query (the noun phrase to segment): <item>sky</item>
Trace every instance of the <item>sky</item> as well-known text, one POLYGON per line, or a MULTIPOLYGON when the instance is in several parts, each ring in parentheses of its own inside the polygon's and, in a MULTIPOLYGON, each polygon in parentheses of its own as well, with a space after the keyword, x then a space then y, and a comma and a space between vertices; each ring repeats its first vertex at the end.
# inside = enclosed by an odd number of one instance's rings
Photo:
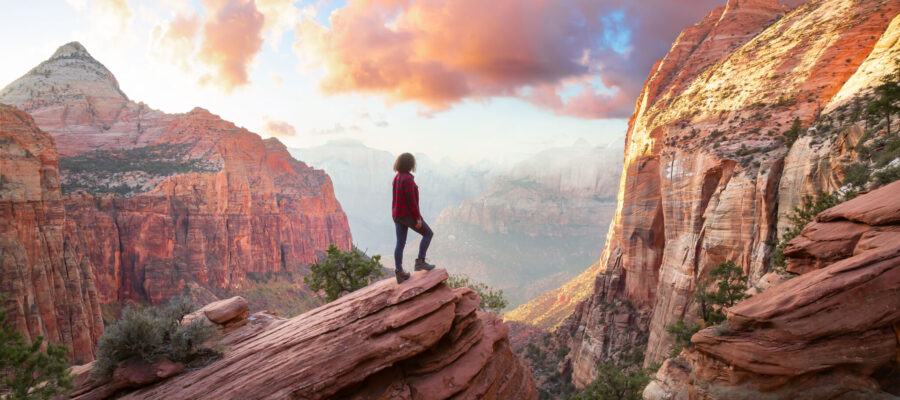
POLYGON ((197 0, 0 0, 0 86, 5 86, 53 54, 58 46, 77 40, 116 76, 123 91, 132 99, 169 113, 187 112, 198 105, 265 137, 275 136, 290 147, 312 147, 333 140, 357 140, 369 146, 397 153, 407 151, 466 162, 512 153, 534 153, 549 147, 570 145, 581 137, 594 146, 622 140, 637 97, 654 62, 663 57, 681 31, 727 0, 197 0))

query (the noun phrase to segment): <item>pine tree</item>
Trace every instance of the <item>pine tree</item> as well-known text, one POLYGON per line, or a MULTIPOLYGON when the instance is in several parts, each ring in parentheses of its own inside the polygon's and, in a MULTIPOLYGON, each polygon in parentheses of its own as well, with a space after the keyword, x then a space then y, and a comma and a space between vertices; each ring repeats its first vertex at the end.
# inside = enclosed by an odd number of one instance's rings
POLYGON ((44 351, 44 338, 40 336, 34 341, 30 343, 26 341, 20 332, 16 331, 12 325, 7 319, 7 312, 5 307, 0 306, 0 398, 29 400, 34 399, 50 399, 57 395, 66 393, 73 388, 72 379, 67 367, 68 359, 68 346, 48 343, 44 351))

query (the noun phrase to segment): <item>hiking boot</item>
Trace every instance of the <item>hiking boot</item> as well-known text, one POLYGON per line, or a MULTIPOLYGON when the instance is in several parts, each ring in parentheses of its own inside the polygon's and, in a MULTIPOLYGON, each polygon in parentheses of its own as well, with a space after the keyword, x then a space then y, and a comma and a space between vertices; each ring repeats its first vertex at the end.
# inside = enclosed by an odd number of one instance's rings
POLYGON ((424 258, 418 258, 415 263, 415 267, 414 269, 415 271, 419 271, 423 270, 425 271, 429 271, 435 268, 435 265, 430 264, 426 262, 424 258))
POLYGON ((411 275, 407 272, 406 272, 401 269, 402 270, 395 270, 395 276, 398 284, 402 284, 404 281, 409 279, 411 275))

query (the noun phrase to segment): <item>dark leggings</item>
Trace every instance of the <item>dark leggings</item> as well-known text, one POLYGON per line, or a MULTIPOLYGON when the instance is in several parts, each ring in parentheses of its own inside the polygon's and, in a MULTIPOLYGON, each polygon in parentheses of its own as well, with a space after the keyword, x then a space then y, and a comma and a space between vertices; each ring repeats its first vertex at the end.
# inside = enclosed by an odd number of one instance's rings
POLYGON ((395 262, 395 268, 398 270, 402 270, 402 263, 403 253, 407 239, 408 229, 412 229, 423 236, 420 244, 418 258, 424 259, 431 240, 433 236, 433 233, 429 226, 423 221, 420 229, 412 228, 395 221, 397 241, 394 254, 395 262))

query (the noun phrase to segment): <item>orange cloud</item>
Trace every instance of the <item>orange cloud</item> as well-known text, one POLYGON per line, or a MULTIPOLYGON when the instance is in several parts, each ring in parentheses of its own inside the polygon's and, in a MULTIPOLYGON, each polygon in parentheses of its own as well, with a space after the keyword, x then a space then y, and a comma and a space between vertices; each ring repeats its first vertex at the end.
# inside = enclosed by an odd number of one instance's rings
POLYGON ((227 92, 232 92, 235 88, 249 83, 249 66, 256 54, 260 51, 263 41, 261 34, 265 18, 256 8, 253 0, 205 0, 203 4, 207 14, 203 24, 203 38, 197 54, 198 60, 210 68, 211 72, 201 77, 201 83, 212 84, 222 88, 227 92))
POLYGON ((349 0, 345 7, 336 10, 330 15, 328 28, 307 19, 298 24, 295 51, 303 58, 308 57, 325 68, 326 74, 318 83, 325 94, 356 92, 378 95, 390 102, 414 101, 426 105, 430 112, 446 109, 467 98, 482 99, 500 96, 518 97, 561 114, 589 118, 627 117, 653 62, 664 55, 680 30, 696 22, 723 0, 696 0, 688 2, 673 2, 669 0, 489 0, 349 0), (564 97, 563 81, 600 82, 609 90, 595 90, 591 84, 583 83, 581 93, 564 97))
POLYGON ((165 22, 154 27, 151 34, 153 39, 152 52, 161 58, 168 60, 175 65, 186 71, 191 71, 191 61, 195 48, 195 42, 200 26, 200 18, 195 14, 191 15, 179 15, 169 22, 165 22))
POLYGON ((264 123, 262 130, 265 133, 271 136, 288 137, 296 136, 296 129, 290 124, 284 121, 277 120, 267 115, 263 117, 264 123))

